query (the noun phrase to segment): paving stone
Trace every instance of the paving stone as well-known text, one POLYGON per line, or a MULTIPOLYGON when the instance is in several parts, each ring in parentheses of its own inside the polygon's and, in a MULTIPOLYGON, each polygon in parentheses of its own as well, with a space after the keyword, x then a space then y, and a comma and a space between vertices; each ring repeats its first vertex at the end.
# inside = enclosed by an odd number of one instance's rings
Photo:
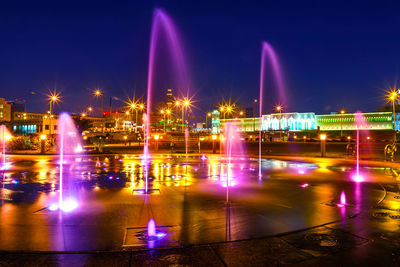
POLYGON ((132 256, 132 266, 206 266, 210 267, 217 266, 224 266, 220 260, 216 255, 214 251, 208 246, 197 246, 195 247, 178 249, 160 250, 156 250, 141 252, 134 252, 132 256))
POLYGON ((279 238, 268 238, 264 239, 259 239, 244 241, 226 243, 216 244, 212 246, 218 254, 228 266, 245 266, 251 264, 251 266, 275 266, 287 264, 293 264, 312 258, 311 255, 298 249, 279 238))

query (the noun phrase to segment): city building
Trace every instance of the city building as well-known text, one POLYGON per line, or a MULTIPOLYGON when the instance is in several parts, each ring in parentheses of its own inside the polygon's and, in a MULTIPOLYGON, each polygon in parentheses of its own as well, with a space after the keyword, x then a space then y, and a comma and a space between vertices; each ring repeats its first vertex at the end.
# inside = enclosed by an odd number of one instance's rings
POLYGON ((4 98, 0 98, 0 122, 6 123, 11 121, 11 104, 7 102, 4 98))
MULTIPOLYGON (((392 129, 400 130, 400 114, 396 112, 396 122, 395 124, 392 112, 380 112, 362 113, 361 119, 365 121, 365 123, 356 123, 356 113, 345 113, 316 115, 316 113, 308 112, 306 113, 280 113, 263 115, 261 121, 262 124, 261 129, 264 131, 289 131, 293 132, 300 131, 313 131, 317 130, 322 131, 351 131, 359 129, 366 130, 394 130, 392 129)), ((230 123, 237 126, 241 132, 255 132, 259 131, 260 120, 259 117, 253 118, 220 119, 218 110, 213 110, 213 116, 212 125, 214 133, 218 133, 225 123, 230 123)))

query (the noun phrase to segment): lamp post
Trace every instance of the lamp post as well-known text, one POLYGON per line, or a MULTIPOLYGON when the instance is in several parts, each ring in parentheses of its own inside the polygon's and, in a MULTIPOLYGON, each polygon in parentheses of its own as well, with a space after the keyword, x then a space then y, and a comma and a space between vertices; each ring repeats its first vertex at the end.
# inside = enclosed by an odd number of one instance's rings
POLYGON ((206 129, 208 129, 208 117, 212 117, 210 116, 212 115, 209 111, 206 115, 206 129))
MULTIPOLYGON (((183 108, 182 114, 183 112, 183 116, 184 114, 184 109, 186 109, 190 106, 190 102, 187 98, 185 101, 184 99, 182 110, 183 108)), ((183 117, 183 123, 184 121, 184 116, 183 117)), ((188 124, 189 126, 189 123, 188 124)))
POLYGON ((166 131, 165 119, 166 111, 164 110, 159 111, 161 112, 162 115, 163 113, 163 120, 164 128, 163 126, 164 130, 164 134, 166 131))
POLYGON ((322 134, 320 135, 321 145, 321 157, 325 157, 326 153, 326 134, 322 134))
POLYGON ((93 93, 96 97, 100 97, 101 95, 101 111, 102 117, 104 112, 103 99, 103 95, 104 95, 102 91, 102 89, 101 91, 98 87, 97 89, 95 89, 93 93))
POLYGON ((341 131, 341 135, 340 135, 342 138, 343 134, 342 121, 343 117, 342 119, 343 114, 345 114, 345 110, 341 109, 343 110, 340 110, 340 115, 341 113, 340 118, 341 131))
POLYGON ((58 102, 60 99, 59 92, 58 94, 55 90, 54 92, 50 93, 49 98, 49 104, 50 108, 49 117, 49 132, 50 138, 52 135, 52 129, 51 131, 52 123, 52 117, 53 119, 52 110, 53 104, 58 102))
POLYGON ((394 130, 396 133, 396 123, 395 106, 395 102, 397 99, 398 95, 397 90, 396 92, 395 90, 390 93, 390 99, 392 102, 393 112, 392 110, 393 114, 393 120, 394 130))
MULTIPOLYGON (((142 113, 144 109, 144 104, 143 103, 139 105, 139 108, 142 113)), ((137 127, 138 118, 137 113, 138 115, 138 111, 136 108, 136 125, 137 127)))
POLYGON ((167 109, 166 111, 167 115, 167 119, 169 125, 170 122, 170 116, 171 110, 167 109))
POLYGON ((276 111, 280 112, 279 113, 279 127, 280 139, 282 138, 281 125, 281 118, 282 106, 278 105, 277 107, 276 105, 276 111))
POLYGON ((253 104, 253 133, 255 130, 255 106, 258 101, 257 99, 254 99, 253 104))

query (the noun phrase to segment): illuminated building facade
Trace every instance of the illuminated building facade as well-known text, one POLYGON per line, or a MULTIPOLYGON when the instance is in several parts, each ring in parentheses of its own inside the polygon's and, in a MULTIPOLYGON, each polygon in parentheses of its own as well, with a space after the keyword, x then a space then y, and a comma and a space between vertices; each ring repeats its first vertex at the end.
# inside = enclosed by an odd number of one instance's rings
MULTIPOLYGON (((313 131, 317 130, 324 131, 346 131, 357 130, 357 125, 355 117, 355 113, 317 115, 311 112, 306 113, 280 113, 264 115, 262 117, 262 131, 313 131)), ((373 112, 371 113, 362 113, 365 119, 367 126, 361 126, 360 129, 377 130, 392 130, 394 127, 394 122, 392 112, 373 112)), ((252 132, 259 131, 259 118, 248 118, 222 119, 219 122, 219 117, 217 121, 213 119, 213 132, 219 132, 223 125, 228 122, 237 126, 240 131, 245 132, 252 132)), ((396 113, 396 130, 400 130, 400 114, 396 113)))

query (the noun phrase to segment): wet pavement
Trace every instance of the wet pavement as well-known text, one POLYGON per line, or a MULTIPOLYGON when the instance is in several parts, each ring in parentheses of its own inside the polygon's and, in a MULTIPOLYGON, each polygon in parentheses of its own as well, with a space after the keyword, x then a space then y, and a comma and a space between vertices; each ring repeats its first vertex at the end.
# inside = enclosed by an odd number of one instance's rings
POLYGON ((351 162, 331 159, 314 159, 306 162, 264 159, 262 166, 262 177, 258 178, 258 164, 256 160, 235 159, 227 169, 226 160, 211 156, 201 161, 199 156, 182 156, 160 155, 154 158, 149 170, 149 188, 153 189, 153 194, 140 194, 145 185, 141 160, 138 156, 130 155, 112 156, 88 156, 74 159, 64 171, 70 179, 69 193, 77 198, 80 207, 70 213, 46 210, 58 197, 58 177, 57 158, 48 156, 11 156, 7 159, 12 164, 6 172, 6 182, 1 192, 3 197, 0 214, 0 266, 6 266, 103 265, 111 266, 146 265, 217 265, 242 266, 252 262, 252 266, 302 265, 307 266, 324 265, 398 265, 400 253, 400 192, 396 178, 397 169, 382 168, 375 165, 361 167, 365 182, 357 183, 351 179, 355 169, 351 162), (154 218, 160 230, 167 234, 165 238, 151 242, 141 239, 140 233, 144 231, 150 218, 154 218), (347 195, 347 204, 343 207, 337 207, 342 190, 347 195), (229 168, 230 180, 226 179, 229 168), (66 252, 57 255, 52 252, 66 252))

